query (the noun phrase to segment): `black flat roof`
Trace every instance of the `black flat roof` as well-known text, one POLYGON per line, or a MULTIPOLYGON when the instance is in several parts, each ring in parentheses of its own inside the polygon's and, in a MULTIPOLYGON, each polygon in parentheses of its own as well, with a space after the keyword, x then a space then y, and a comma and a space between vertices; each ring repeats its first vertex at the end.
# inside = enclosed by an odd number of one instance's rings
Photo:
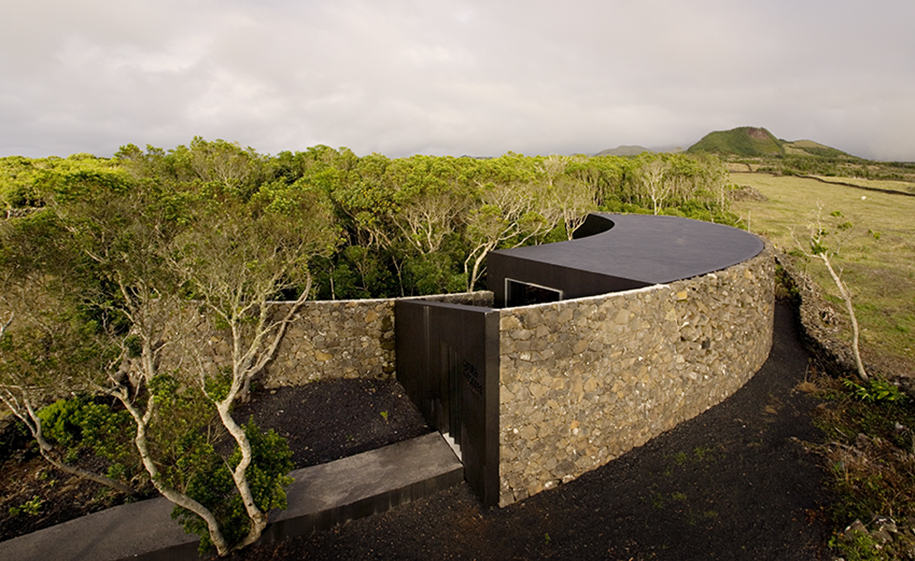
POLYGON ((723 269, 754 257, 762 251, 764 244, 757 236, 733 227, 673 216, 602 214, 593 213, 578 232, 584 232, 586 236, 570 241, 500 250, 493 252, 513 258, 554 265, 652 284, 665 283, 696 276, 723 269))

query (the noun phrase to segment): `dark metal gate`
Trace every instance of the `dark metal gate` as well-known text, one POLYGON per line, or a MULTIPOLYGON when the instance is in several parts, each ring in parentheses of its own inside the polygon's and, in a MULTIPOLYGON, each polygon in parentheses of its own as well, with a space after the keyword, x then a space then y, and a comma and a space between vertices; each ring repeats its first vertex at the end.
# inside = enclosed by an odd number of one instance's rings
POLYGON ((429 424, 453 440, 464 463, 465 478, 487 506, 498 502, 498 462, 499 312, 488 308, 421 300, 403 300, 395 303, 396 362, 398 379, 429 424))

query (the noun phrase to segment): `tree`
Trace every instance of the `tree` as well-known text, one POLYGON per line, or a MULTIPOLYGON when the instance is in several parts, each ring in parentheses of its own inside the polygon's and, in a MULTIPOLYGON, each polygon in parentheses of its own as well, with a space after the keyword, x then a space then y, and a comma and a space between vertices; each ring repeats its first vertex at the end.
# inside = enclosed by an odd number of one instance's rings
MULTIPOLYGON (((136 494, 137 488, 129 483, 80 464, 79 457, 69 454, 55 443, 55 438, 48 435, 50 431, 45 425, 47 418, 43 406, 57 399, 66 397, 63 388, 73 391, 87 390, 84 381, 86 370, 99 366, 100 350, 94 347, 84 327, 67 316, 67 311, 58 309, 65 304, 55 300, 42 283, 50 282, 30 274, 24 283, 11 282, 7 275, 0 287, 0 360, 0 401, 27 429, 37 444, 41 456, 54 467, 64 472, 102 485, 128 495, 136 494)), ((95 429, 89 425, 75 429, 84 432, 95 429)))
MULTIPOLYGON (((61 235, 44 241, 65 237, 70 250, 66 266, 87 271, 78 286, 67 286, 67 294, 78 294, 80 312, 92 320, 80 335, 93 344, 94 366, 81 373, 78 380, 63 376, 64 369, 45 370, 59 389, 87 388, 116 398, 135 426, 130 440, 143 470, 157 491, 175 504, 187 528, 202 533, 202 544, 211 543, 221 556, 254 542, 267 524, 267 511, 284 505, 288 449, 281 438, 234 420, 231 406, 246 395, 251 382, 272 358, 287 327, 310 294, 309 258, 328 251, 336 241, 328 200, 323 193, 300 182, 259 184, 253 191, 220 181, 178 183, 140 173, 133 179, 123 174, 70 174, 50 183, 45 197, 61 235), (235 444, 227 456, 219 454, 215 441, 222 432, 235 444), (292 294, 294 300, 284 309, 271 301, 292 294), (225 336, 213 346, 214 334, 225 336)), ((19 317, 4 315, 2 342, 7 343, 19 317)), ((49 345, 73 360, 79 359, 68 347, 53 340, 49 345)))
POLYGON ((588 214, 597 209, 597 192, 594 179, 591 174, 585 174, 580 167, 575 171, 579 173, 568 173, 572 159, 561 156, 550 156, 544 160, 543 168, 546 178, 546 188, 542 202, 542 212, 550 223, 563 225, 568 240, 572 240, 574 231, 584 222, 588 214))
MULTIPOLYGON (((306 266, 310 258, 331 248, 334 240, 328 204, 321 194, 300 183, 291 184, 274 183, 263 186, 248 202, 223 191, 209 193, 195 202, 193 224, 175 237, 168 263, 206 311, 207 326, 220 328, 228 334, 229 358, 227 365, 200 352, 189 353, 196 363, 182 382, 194 386, 212 402, 222 425, 235 441, 239 451, 239 459, 230 473, 248 518, 249 530, 232 549, 241 548, 257 540, 267 523, 267 512, 272 504, 259 504, 249 483, 246 471, 255 457, 249 432, 232 415, 233 404, 247 395, 251 382, 274 356, 287 328, 311 293, 312 278, 306 266), (279 310, 270 302, 288 291, 295 291, 296 297, 284 310, 279 310)), ((221 554, 227 550, 217 544, 221 554)))
POLYGON ((518 247, 549 231, 551 225, 539 212, 544 190, 542 183, 538 183, 531 162, 518 155, 510 153, 497 159, 487 162, 483 176, 476 178, 478 203, 469 213, 465 234, 467 238, 467 251, 464 266, 468 291, 472 291, 483 274, 485 259, 489 252, 501 247, 518 247))
MULTIPOLYGON (((181 343, 190 332, 186 321, 181 325, 181 302, 178 279, 166 265, 162 249, 169 246, 186 218, 172 198, 174 194, 152 181, 133 182, 80 176, 63 178, 48 195, 49 204, 69 234, 74 248, 88 260, 103 286, 86 294, 86 305, 106 321, 97 325, 96 336, 103 346, 117 349, 117 356, 88 377, 86 384, 95 391, 115 397, 129 414, 135 426, 132 442, 150 481, 159 493, 178 506, 193 512, 205 521, 211 541, 221 556, 230 550, 214 513, 174 484, 159 467, 169 465, 154 456, 158 450, 178 443, 156 443, 156 433, 168 434, 167 425, 188 416, 166 406, 175 402, 163 399, 161 367, 164 349, 181 343)), ((172 366, 177 371, 188 368, 185 363, 172 366)), ((199 415, 199 410, 191 413, 191 417, 199 415)))
POLYGON ((712 154, 702 153, 697 156, 697 162, 700 167, 700 187, 706 195, 708 207, 714 205, 720 210, 726 210, 728 205, 727 196, 727 190, 728 172, 726 168, 718 157, 712 154))
POLYGON ((388 168, 391 176, 389 180, 396 190, 393 197, 398 209, 393 214, 391 220, 409 246, 421 255, 426 255, 440 251, 445 238, 455 232, 465 218, 465 214, 471 203, 469 189, 465 187, 457 162, 452 158, 438 158, 426 156, 415 156, 406 160, 397 160, 388 168))
MULTIPOLYGON (((0 221, 0 402, 27 427, 45 460, 62 471, 100 484, 126 494, 134 494, 140 485, 107 475, 93 467, 81 465, 79 455, 66 453, 49 433, 61 436, 53 427, 47 428, 42 407, 73 392, 88 391, 88 379, 111 359, 110 352, 95 341, 92 327, 79 308, 80 301, 68 296, 69 289, 80 284, 84 269, 70 258, 74 256, 60 224, 50 212, 39 210, 26 216, 0 221)), ((80 430, 85 433, 91 432, 98 448, 106 444, 93 426, 83 426, 80 430)), ((108 453, 108 459, 116 461, 114 454, 108 453)))
POLYGON ((629 160, 613 156, 600 156, 590 157, 578 155, 571 158, 566 169, 566 175, 575 181, 585 185, 587 190, 594 194, 594 203, 600 208, 604 207, 613 200, 619 200, 623 197, 622 186, 625 181, 625 168, 631 164, 629 160))
POLYGON ((467 174, 473 163, 469 158, 414 156, 406 159, 394 160, 386 170, 385 183, 391 186, 394 206, 385 221, 391 232, 382 248, 391 255, 390 261, 396 270, 401 286, 401 294, 447 292, 461 289, 464 283, 460 276, 459 264, 462 259, 456 242, 467 219, 467 213, 473 202, 467 174))
POLYGON ((635 179, 641 191, 650 199, 652 211, 654 215, 658 215, 661 208, 665 201, 672 191, 673 185, 666 176, 669 167, 666 161, 660 157, 655 157, 638 168, 635 175, 635 179))
MULTIPOLYGON (((808 224, 809 238, 805 244, 795 243, 806 256, 817 259, 822 262, 838 290, 848 312, 852 330, 852 349, 859 377, 866 382, 869 378, 860 355, 859 342, 860 332, 850 291, 833 264, 832 258, 837 255, 842 241, 837 239, 831 248, 827 240, 831 233, 824 226, 822 216, 822 205, 818 203, 815 218, 808 224)), ((850 231, 853 227, 852 222, 845 221, 835 225, 837 231, 842 232, 850 231)), ((841 211, 834 211, 830 215, 838 219, 842 216, 841 211)))

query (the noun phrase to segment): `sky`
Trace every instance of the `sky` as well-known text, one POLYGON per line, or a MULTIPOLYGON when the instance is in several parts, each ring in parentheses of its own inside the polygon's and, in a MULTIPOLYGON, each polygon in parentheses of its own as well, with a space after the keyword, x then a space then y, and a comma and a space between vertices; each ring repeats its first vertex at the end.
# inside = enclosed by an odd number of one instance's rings
POLYGON ((686 148, 709 132, 745 125, 762 126, 786 140, 812 139, 870 159, 915 161, 915 0, 767 0, 639 0, 547 1, 169 0, 0 0, 0 154, 38 157, 86 152, 107 157, 127 143, 173 149, 197 136, 232 141, 268 154, 318 145, 347 146, 359 155, 377 152, 396 158, 413 154, 468 155, 593 153, 623 144, 686 148))

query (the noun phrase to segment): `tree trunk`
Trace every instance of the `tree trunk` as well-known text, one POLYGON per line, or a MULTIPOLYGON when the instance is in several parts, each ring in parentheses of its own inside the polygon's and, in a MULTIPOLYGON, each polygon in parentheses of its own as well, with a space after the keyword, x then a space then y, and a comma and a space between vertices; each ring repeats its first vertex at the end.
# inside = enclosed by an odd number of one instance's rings
POLYGON ((472 292, 481 274, 480 270, 487 254, 489 253, 489 249, 484 249, 483 252, 478 255, 474 258, 473 266, 467 280, 467 291, 472 292))
POLYGON ((862 380, 867 381, 868 377, 860 355, 859 346, 859 328, 853 306, 851 297, 845 285, 833 268, 829 259, 825 252, 817 255, 824 263, 827 269, 838 289, 844 301, 851 320, 853 334, 852 347, 859 376, 862 380))
POLYGON ((150 454, 146 437, 146 430, 152 410, 152 396, 145 414, 141 416, 139 411, 124 393, 114 393, 133 417, 137 427, 134 442, 144 467, 149 475, 154 486, 161 495, 174 504, 192 512, 201 518, 206 523, 210 539, 217 550, 217 554, 222 557, 228 554, 231 550, 220 530, 218 522, 212 512, 194 499, 164 484, 159 476, 159 472, 150 454))
POLYGON ((230 412, 231 403, 234 399, 233 391, 225 400, 215 403, 221 422, 239 446, 242 456, 240 462, 232 471, 232 477, 243 503, 250 522, 249 532, 241 542, 233 548, 240 549, 256 541, 260 536, 267 523, 267 515, 257 507, 245 473, 252 459, 252 449, 244 429, 236 423, 230 412))

